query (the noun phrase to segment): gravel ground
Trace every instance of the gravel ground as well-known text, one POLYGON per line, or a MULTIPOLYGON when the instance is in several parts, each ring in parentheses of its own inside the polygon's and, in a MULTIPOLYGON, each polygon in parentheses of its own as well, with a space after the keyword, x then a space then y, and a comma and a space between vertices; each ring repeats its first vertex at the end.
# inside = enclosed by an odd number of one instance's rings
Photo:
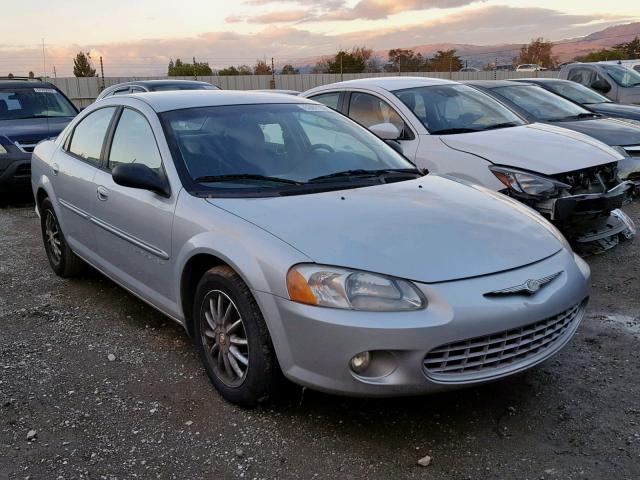
MULTIPOLYGON (((0 478, 105 478, 268 478, 575 479, 636 479, 640 477, 640 353, 640 240, 623 245, 603 255, 589 259, 594 275, 594 289, 588 316, 571 344, 553 359, 525 374, 479 388, 418 398, 383 400, 349 399, 309 391, 293 392, 289 403, 248 411, 225 403, 212 388, 184 330, 94 271, 74 280, 61 280, 50 271, 41 244, 38 221, 31 204, 5 205, 0 208, 0 478), (419 466, 416 461, 428 455, 432 458, 429 466, 419 466)), ((640 206, 627 208, 633 218, 640 221, 640 206)))

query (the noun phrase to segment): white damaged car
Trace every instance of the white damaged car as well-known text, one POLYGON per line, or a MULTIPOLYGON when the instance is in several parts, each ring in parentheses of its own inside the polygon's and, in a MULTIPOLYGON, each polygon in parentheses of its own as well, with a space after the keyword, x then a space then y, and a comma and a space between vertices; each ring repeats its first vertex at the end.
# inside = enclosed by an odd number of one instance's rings
POLYGON ((311 89, 300 95, 325 104, 347 115, 387 141, 396 142, 403 154, 418 166, 436 174, 447 174, 502 192, 532 207, 557 225, 578 250, 584 253, 598 253, 614 246, 622 239, 632 239, 636 230, 633 221, 620 210, 634 186, 618 178, 618 162, 624 158, 619 152, 588 136, 559 127, 528 122, 491 97, 468 86, 446 80, 417 77, 381 77, 340 82, 311 89))

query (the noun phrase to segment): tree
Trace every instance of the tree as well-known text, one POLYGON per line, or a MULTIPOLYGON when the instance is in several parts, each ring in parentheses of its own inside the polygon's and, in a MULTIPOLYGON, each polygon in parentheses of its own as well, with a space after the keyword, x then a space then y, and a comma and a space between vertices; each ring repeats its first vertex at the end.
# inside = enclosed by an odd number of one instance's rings
POLYGON ((456 50, 445 50, 447 51, 438 50, 436 54, 433 58, 429 59, 427 64, 428 70, 439 72, 458 71, 463 67, 463 63, 460 57, 456 55, 456 50))
POLYGON ((253 73, 256 75, 271 75, 272 71, 271 67, 267 64, 265 60, 260 60, 258 59, 253 69, 253 73))
POLYGON ((33 71, 29 71, 28 76, 30 79, 34 79, 35 77, 35 75, 33 71))
POLYGON ((230 67, 225 68, 218 71, 218 75, 223 76, 235 76, 239 75, 238 69, 234 66, 230 66, 230 67))
POLYGON ((91 58, 89 52, 85 53, 81 51, 75 56, 74 63, 73 72, 75 77, 92 77, 96 76, 96 71, 91 65, 91 58))
POLYGON ((388 62, 384 69, 390 72, 399 72, 403 71, 408 72, 416 72, 425 68, 426 64, 425 58, 419 53, 416 54, 412 49, 391 49, 388 53, 388 62))
POLYGON ((177 58, 174 63, 171 59, 168 66, 168 76, 210 76, 214 74, 208 63, 204 62, 186 63, 182 62, 180 58, 177 58))
POLYGON ((612 60, 622 60, 640 58, 640 38, 636 36, 632 41, 615 45, 610 49, 602 49, 591 52, 585 55, 576 57, 574 60, 582 62, 592 62, 612 60))
POLYGON ((328 65, 328 73, 360 73, 364 71, 365 67, 365 61, 362 57, 354 55, 352 52, 342 50, 337 53, 333 59, 329 60, 328 65))
POLYGON ((329 62, 331 59, 331 57, 325 56, 316 62, 316 63, 311 72, 314 73, 328 73, 329 67, 329 62))
POLYGON ((298 74, 299 70, 295 68, 290 64, 287 64, 282 67, 281 74, 284 75, 298 74))
POLYGON ((552 56, 553 43, 540 37, 531 41, 528 45, 524 45, 521 49, 519 56, 517 58, 516 63, 521 64, 536 64, 546 68, 552 69, 556 67, 558 61, 557 57, 552 56))
POLYGON ((14 78, 14 74, 13 73, 9 73, 8 76, 9 79, 13 79, 14 78))
POLYGON ((629 58, 627 54, 624 51, 615 49, 601 49, 596 51, 593 51, 585 55, 575 57, 574 60, 580 62, 595 62, 613 60, 624 60, 629 58))
POLYGON ((253 72, 250 66, 245 64, 242 65, 240 65, 237 67, 239 76, 240 75, 251 75, 254 73, 253 72))

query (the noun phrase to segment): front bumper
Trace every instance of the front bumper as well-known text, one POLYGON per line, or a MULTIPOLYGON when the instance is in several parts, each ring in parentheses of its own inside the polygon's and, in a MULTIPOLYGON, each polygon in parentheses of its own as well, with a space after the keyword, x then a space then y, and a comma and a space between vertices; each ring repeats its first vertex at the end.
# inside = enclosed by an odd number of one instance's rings
POLYGON ((31 175, 31 153, 15 152, 11 152, 8 154, 0 155, 0 191, 11 190, 25 188, 29 188, 31 175))
POLYGON ((555 354, 570 340, 581 321, 589 292, 590 274, 587 264, 565 249, 551 257, 532 265, 488 276, 436 284, 417 284, 429 301, 428 307, 422 311, 385 313, 348 311, 303 305, 264 292, 254 292, 268 325, 281 368, 286 376, 295 383, 326 392, 359 396, 389 396, 422 394, 495 380, 528 369, 555 354), (476 372, 467 372, 463 375, 443 377, 429 373, 424 361, 428 354, 448 344, 525 328, 577 307, 579 311, 561 337, 543 346, 534 354, 476 372), (489 298, 486 293, 556 273, 563 272, 556 278, 533 295, 517 294, 489 298), (370 368, 359 374, 354 373, 348 365, 352 357, 364 351, 372 352, 370 368))

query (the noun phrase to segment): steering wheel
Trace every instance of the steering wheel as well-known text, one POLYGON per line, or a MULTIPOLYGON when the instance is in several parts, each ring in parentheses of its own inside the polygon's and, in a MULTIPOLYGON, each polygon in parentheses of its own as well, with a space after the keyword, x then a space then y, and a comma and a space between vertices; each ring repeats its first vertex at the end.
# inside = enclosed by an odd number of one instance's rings
POLYGON ((315 144, 311 146, 311 150, 313 151, 318 150, 324 150, 330 153, 335 153, 335 152, 334 148, 327 144, 319 143, 320 144, 315 144))

